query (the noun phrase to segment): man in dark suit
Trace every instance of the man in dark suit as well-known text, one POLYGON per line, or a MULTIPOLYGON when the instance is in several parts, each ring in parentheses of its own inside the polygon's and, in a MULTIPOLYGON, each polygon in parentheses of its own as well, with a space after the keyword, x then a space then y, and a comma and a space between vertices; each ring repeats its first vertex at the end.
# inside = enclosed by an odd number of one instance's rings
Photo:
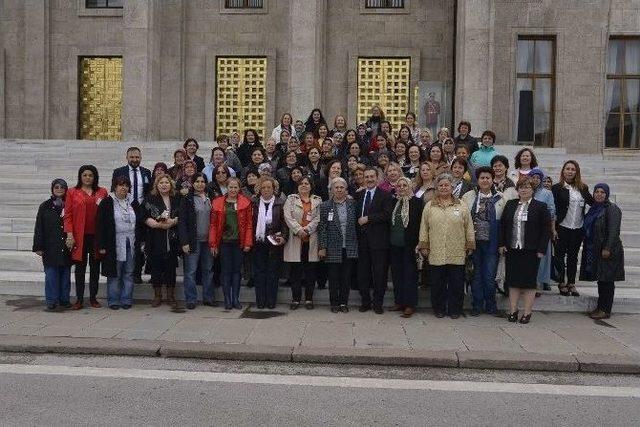
POLYGON ((370 167, 364 170, 364 182, 367 190, 360 192, 357 199, 358 212, 358 279, 361 297, 361 303, 360 312, 365 312, 373 308, 376 314, 383 314, 383 301, 386 288, 388 268, 388 255, 390 244, 390 223, 393 207, 393 200, 390 194, 378 188, 378 170, 370 167), (371 296, 371 287, 373 287, 373 300, 371 296))
MULTIPOLYGON (((139 212, 145 197, 151 189, 151 171, 145 168, 140 166, 142 158, 141 151, 138 147, 131 147, 127 149, 126 155, 127 165, 116 169, 113 172, 112 179, 118 176, 128 176, 131 183, 130 191, 133 197, 133 207, 139 212)), ((135 244, 135 254, 134 283, 138 284, 142 283, 141 275, 144 262, 144 255, 141 249, 142 238, 137 238, 135 244)), ((138 235, 142 237, 145 233, 139 232, 138 235)))

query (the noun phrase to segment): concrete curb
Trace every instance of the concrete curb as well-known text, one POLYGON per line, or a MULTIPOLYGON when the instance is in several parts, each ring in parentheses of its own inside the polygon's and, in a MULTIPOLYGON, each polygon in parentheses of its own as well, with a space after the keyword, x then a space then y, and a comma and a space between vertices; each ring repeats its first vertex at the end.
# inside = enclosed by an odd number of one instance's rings
POLYGON ((381 348, 334 348, 304 347, 188 342, 180 342, 70 337, 47 337, 12 335, 1 335, 0 340, 0 351, 7 352, 74 354, 117 355, 251 361, 265 361, 307 363, 434 367, 480 369, 574 372, 640 374, 640 356, 598 355, 581 354, 571 355, 532 353, 517 353, 482 351, 458 351, 448 350, 436 351, 381 348))

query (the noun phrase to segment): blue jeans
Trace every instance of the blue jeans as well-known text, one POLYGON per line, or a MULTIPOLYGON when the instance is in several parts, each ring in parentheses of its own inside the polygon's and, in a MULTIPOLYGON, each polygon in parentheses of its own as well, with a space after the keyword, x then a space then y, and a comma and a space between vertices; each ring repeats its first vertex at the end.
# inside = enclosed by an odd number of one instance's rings
POLYGON ((214 302, 214 292, 212 276, 213 276, 213 257, 211 253, 207 241, 203 242, 197 242, 194 248, 191 248, 191 253, 184 255, 184 285, 185 299, 186 303, 196 303, 198 295, 196 284, 196 270, 200 267, 203 292, 203 301, 209 303, 214 302))
POLYGON ((127 244, 126 261, 116 261, 117 273, 117 277, 107 277, 107 298, 108 306, 133 305, 133 300, 132 296, 134 284, 133 279, 133 275, 135 264, 135 260, 130 245, 127 244))
POLYGON ((282 258, 280 248, 274 248, 269 242, 256 242, 252 251, 252 269, 254 284, 256 295, 256 305, 260 308, 266 307, 271 308, 275 306, 277 301, 279 273, 282 258))
POLYGON ((230 309, 231 307, 240 308, 239 297, 241 278, 241 269, 243 257, 242 250, 237 241, 233 242, 225 242, 223 241, 220 246, 219 256, 221 272, 221 284, 223 288, 224 304, 226 309, 230 309))
POLYGON ((64 305, 69 304, 70 300, 70 283, 71 266, 51 266, 49 267, 44 267, 45 279, 45 297, 47 305, 55 305, 59 304, 64 305))
POLYGON ((490 241, 476 241, 476 248, 473 254, 474 274, 471 286, 472 292, 472 301, 473 309, 479 311, 485 311, 488 313, 494 313, 497 311, 495 282, 498 262, 498 253, 490 250, 490 241))

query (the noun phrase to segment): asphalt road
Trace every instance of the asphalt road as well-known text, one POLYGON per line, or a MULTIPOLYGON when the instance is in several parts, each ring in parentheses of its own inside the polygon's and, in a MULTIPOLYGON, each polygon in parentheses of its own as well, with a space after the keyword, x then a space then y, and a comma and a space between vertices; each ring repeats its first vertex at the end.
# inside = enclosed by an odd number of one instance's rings
POLYGON ((267 426, 346 425, 471 425, 602 426, 637 426, 640 419, 640 377, 636 376, 467 370, 451 369, 354 366, 326 366, 248 362, 225 362, 150 358, 0 354, 0 425, 253 425, 267 426))

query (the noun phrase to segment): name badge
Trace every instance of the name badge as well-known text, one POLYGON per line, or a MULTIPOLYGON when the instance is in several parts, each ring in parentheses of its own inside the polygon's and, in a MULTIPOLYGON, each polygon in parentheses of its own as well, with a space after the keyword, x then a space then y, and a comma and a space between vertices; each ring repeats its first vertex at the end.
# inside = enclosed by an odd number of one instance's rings
POLYGON ((143 178, 143 182, 144 184, 148 184, 149 183, 149 179, 145 176, 143 178))
POLYGON ((582 199, 579 203, 579 207, 582 208, 585 206, 585 201, 583 200, 582 199))
POLYGON ((312 221, 312 217, 311 213, 307 213, 306 217, 306 221, 310 222, 312 221))
POLYGON ((122 218, 125 223, 131 223, 131 214, 128 212, 122 214, 122 218))
POLYGON ((96 200, 96 205, 97 205, 99 206, 102 200, 103 199, 99 198, 97 199, 96 200))
POLYGON ((523 212, 520 216, 520 221, 525 222, 527 222, 528 218, 528 212, 523 212))
POLYGON ((328 214, 327 220, 330 222, 333 221, 334 217, 334 212, 332 211, 331 210, 328 214))

